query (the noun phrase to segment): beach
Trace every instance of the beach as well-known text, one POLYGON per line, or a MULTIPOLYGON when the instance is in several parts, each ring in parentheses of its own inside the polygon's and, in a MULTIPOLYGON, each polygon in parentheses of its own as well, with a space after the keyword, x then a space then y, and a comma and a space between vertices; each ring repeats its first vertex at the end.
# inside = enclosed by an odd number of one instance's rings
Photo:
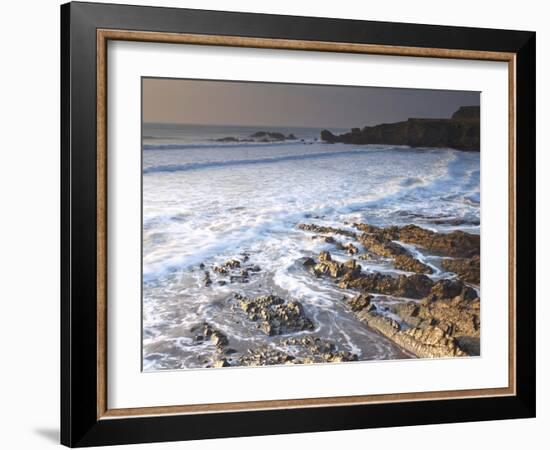
POLYGON ((463 357, 479 355, 480 325, 479 258, 480 208, 479 153, 451 149, 380 145, 326 144, 319 139, 321 129, 143 124, 143 371, 282 364, 329 363, 433 357, 463 357), (260 131, 283 134, 284 139, 271 139, 268 134, 250 138, 260 131))

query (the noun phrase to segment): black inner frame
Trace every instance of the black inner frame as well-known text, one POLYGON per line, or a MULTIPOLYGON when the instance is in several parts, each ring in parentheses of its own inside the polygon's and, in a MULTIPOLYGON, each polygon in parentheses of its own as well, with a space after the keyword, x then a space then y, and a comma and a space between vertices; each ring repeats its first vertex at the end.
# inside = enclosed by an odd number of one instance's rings
POLYGON ((321 431, 535 417, 535 107, 535 33, 531 32, 259 14, 85 3, 62 4, 61 11, 61 411, 61 443, 70 447, 321 431), (97 420, 97 309, 96 144, 96 32, 99 28, 336 42, 506 52, 516 53, 516 268, 517 272, 516 293, 516 395, 508 396, 272 410, 104 419, 97 420))

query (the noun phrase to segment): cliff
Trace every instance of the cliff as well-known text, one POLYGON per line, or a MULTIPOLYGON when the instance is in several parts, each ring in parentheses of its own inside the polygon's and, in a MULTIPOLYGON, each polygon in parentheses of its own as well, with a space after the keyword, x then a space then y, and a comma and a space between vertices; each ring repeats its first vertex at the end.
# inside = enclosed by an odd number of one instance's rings
POLYGON ((327 143, 366 144, 407 145, 413 147, 438 147, 451 148, 468 151, 480 151, 480 111, 479 106, 463 106, 454 113, 451 118, 433 119, 411 118, 406 121, 365 127, 361 129, 353 128, 351 132, 335 135, 326 129, 321 132, 321 139, 327 143))

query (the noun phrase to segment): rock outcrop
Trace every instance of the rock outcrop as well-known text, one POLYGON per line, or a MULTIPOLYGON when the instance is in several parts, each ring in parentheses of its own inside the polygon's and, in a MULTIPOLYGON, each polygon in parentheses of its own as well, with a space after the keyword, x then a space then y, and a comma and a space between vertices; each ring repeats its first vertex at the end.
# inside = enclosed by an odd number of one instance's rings
POLYGON ((479 106, 464 106, 455 112, 451 118, 433 119, 411 118, 406 121, 352 129, 351 132, 335 135, 326 129, 321 132, 321 139, 328 143, 364 144, 405 145, 415 147, 436 147, 451 148, 469 151, 480 151, 480 115, 479 106))
POLYGON ((335 234, 349 237, 356 238, 356 233, 348 230, 331 227, 324 226, 320 226, 313 224, 308 224, 302 223, 297 225, 297 228, 306 231, 318 233, 323 234, 335 234))
POLYGON ((359 275, 362 270, 355 260, 351 259, 343 263, 340 263, 332 260, 330 253, 325 251, 320 253, 318 263, 312 266, 312 272, 318 277, 322 275, 327 275, 333 278, 339 278, 347 274, 353 277, 359 275))
POLYGON ((381 234, 368 234, 366 233, 359 237, 359 240, 369 252, 376 254, 376 255, 388 258, 393 258, 402 255, 408 254, 407 250, 400 245, 388 239, 381 234))
POLYGON ((228 143, 232 143, 263 142, 279 142, 289 140, 296 140, 297 138, 293 134, 285 135, 281 132, 263 131, 259 131, 252 134, 246 138, 241 138, 230 136, 214 139, 218 142, 228 143))
POLYGON ((420 274, 394 276, 380 273, 369 273, 356 276, 349 274, 344 275, 338 282, 338 286, 343 289, 354 289, 363 292, 374 293, 399 297, 403 297, 416 299, 420 299, 429 295, 434 284, 432 280, 424 275, 420 274))
POLYGON ((451 298, 459 296, 466 299, 472 299, 478 296, 476 291, 460 281, 442 280, 435 282, 431 279, 423 274, 403 275, 395 276, 379 273, 368 273, 364 274, 346 273, 339 279, 338 286, 343 289, 354 289, 363 292, 415 299, 422 299, 428 297, 432 299, 451 298))
POLYGON ((249 320, 254 322, 258 322, 258 328, 266 334, 270 336, 285 334, 314 329, 312 321, 306 315, 300 302, 292 300, 288 301, 274 295, 267 295, 258 297, 252 299, 236 294, 235 299, 238 305, 246 314, 249 320))
POLYGON ((457 340, 440 327, 434 325, 430 325, 423 327, 403 329, 395 320, 380 315, 375 312, 363 310, 357 313, 357 317, 371 328, 388 338, 407 351, 421 358, 455 357, 468 355, 459 346, 457 340))
POLYGON ((231 359, 228 365, 239 366, 258 366, 288 364, 303 364, 354 361, 358 361, 358 355, 345 350, 338 350, 335 344, 327 340, 316 337, 308 336, 301 338, 289 338, 278 342, 277 348, 267 346, 263 346, 255 349, 250 349, 242 355, 236 358, 231 359), (286 349, 284 352, 281 347, 286 349))
POLYGON ((234 258, 230 259, 219 265, 211 265, 212 273, 206 270, 206 266, 203 262, 198 266, 204 271, 203 282, 205 286, 210 286, 215 282, 219 285, 225 285, 229 283, 248 283, 253 275, 255 275, 262 270, 258 265, 252 265, 245 263, 249 259, 247 255, 240 255, 240 259, 234 258))
POLYGON ((414 244, 427 250, 434 255, 469 258, 480 255, 480 239, 479 235, 471 234, 461 231, 454 231, 450 233, 439 233, 419 227, 415 225, 408 225, 403 227, 398 228, 397 237, 400 241, 407 243, 414 244))
MULTIPOLYGON (((473 355, 479 355, 480 321, 480 302, 474 290, 466 286, 461 281, 441 280, 432 284, 428 295, 420 301, 409 301, 393 303, 389 308, 402 322, 397 321, 380 313, 373 303, 374 297, 367 293, 377 289, 382 292, 395 292, 399 285, 411 281, 410 289, 414 285, 418 296, 428 287, 427 277, 400 277, 400 281, 394 282, 380 274, 375 274, 371 277, 359 277, 350 285, 366 291, 346 300, 352 312, 363 322, 409 352, 419 357, 449 357, 473 355), (412 280, 422 280, 420 289, 412 280)), ((409 298, 413 292, 409 289, 409 298)))
POLYGON ((262 141, 266 141, 270 142, 273 141, 296 140, 296 138, 292 133, 287 136, 280 132, 259 131, 250 135, 251 138, 262 141))
POLYGON ((432 274, 433 272, 432 268, 409 255, 397 255, 394 260, 394 268, 405 271, 426 274, 432 274))
POLYGON ((227 336, 207 322, 204 322, 191 327, 191 333, 196 333, 194 340, 197 343, 202 343, 208 341, 212 343, 216 346, 218 351, 222 351, 229 343, 227 336))
MULTIPOLYGON (((355 228, 363 232, 357 239, 372 256, 392 259, 395 267, 415 273, 411 275, 393 275, 376 272, 363 272, 354 258, 343 262, 335 261, 329 252, 323 251, 315 258, 306 258, 302 264, 316 276, 326 276, 333 279, 341 289, 352 290, 357 294, 353 297, 344 299, 350 309, 360 321, 389 339, 406 351, 422 358, 451 357, 479 355, 480 317, 479 300, 476 290, 464 283, 479 274, 479 257, 443 259, 455 265, 457 270, 464 269, 463 280, 451 279, 434 280, 424 274, 432 272, 431 268, 412 256, 410 251, 398 242, 407 242, 426 249, 435 254, 454 255, 470 255, 479 251, 479 236, 458 232, 444 234, 414 226, 380 228, 367 224, 354 224, 355 228), (412 301, 403 300, 395 301, 379 309, 378 303, 372 294, 416 300, 412 301)), ((308 225, 310 231, 317 231, 320 227, 308 225)))
POLYGON ((368 294, 363 293, 348 299, 347 298, 347 302, 350 307, 352 311, 357 312, 365 310, 370 311, 374 309, 374 305, 370 301, 374 298, 368 294))
POLYGON ((479 285, 480 283, 480 256, 475 256, 469 259, 465 258, 446 259, 442 260, 441 265, 445 270, 456 273, 461 280, 479 285))
POLYGON ((411 327, 415 328, 436 325, 442 329, 448 334, 456 338, 463 336, 474 338, 480 338, 480 303, 479 298, 471 299, 466 299, 460 296, 458 296, 453 299, 441 299, 433 301, 428 299, 424 300, 419 303, 415 302, 406 302, 393 305, 392 309, 406 323, 411 327))
POLYGON ((390 257, 405 253, 404 251, 398 249, 393 241, 396 240, 409 244, 413 244, 426 250, 433 255, 454 257, 455 258, 470 258, 479 257, 480 251, 480 239, 479 235, 472 234, 461 231, 455 231, 448 233, 439 233, 414 225, 406 225, 401 227, 391 226, 393 227, 382 228, 367 224, 355 223, 354 227, 365 233, 358 239, 372 252, 384 256, 390 257))

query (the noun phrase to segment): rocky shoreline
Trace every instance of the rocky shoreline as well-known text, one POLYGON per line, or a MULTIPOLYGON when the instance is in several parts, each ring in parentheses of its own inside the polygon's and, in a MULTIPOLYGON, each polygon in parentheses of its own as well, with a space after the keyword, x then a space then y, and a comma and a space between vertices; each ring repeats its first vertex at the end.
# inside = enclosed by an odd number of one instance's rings
POLYGON ((451 118, 434 119, 410 118, 406 121, 359 128, 354 128, 348 133, 336 135, 327 130, 321 131, 321 138, 324 142, 331 143, 357 144, 361 145, 370 144, 403 145, 414 147, 436 147, 479 152, 480 148, 480 106, 463 106, 454 113, 451 118))
MULTIPOLYGON (((468 283, 479 284, 479 236, 459 231, 448 233, 438 233, 414 225, 381 228, 360 223, 352 225, 363 233, 355 237, 365 250, 358 258, 367 259, 379 257, 393 259, 394 267, 411 273, 396 276, 374 272, 363 273, 354 258, 344 262, 333 261, 329 252, 321 252, 316 261, 310 257, 304 263, 314 276, 330 276, 340 288, 356 292, 352 297, 345 296, 345 300, 358 319, 409 352, 420 358, 470 356, 479 356, 480 322, 480 300, 476 290, 468 283), (434 281, 425 274, 433 274, 433 268, 419 261, 402 243, 412 244, 433 255, 442 256, 441 268, 455 273, 451 277, 434 281), (375 295, 396 297, 409 299, 392 304, 388 309, 397 319, 390 318, 374 303, 375 295)), ((299 224, 299 229, 328 232, 308 224, 299 224)), ((337 230, 333 230, 334 234, 343 234, 337 230)))
MULTIPOLYGON (((349 256, 348 260, 336 260, 328 250, 322 251, 315 257, 304 257, 299 263, 310 277, 326 279, 343 291, 342 303, 365 327, 389 340, 412 357, 433 358, 476 356, 480 354, 480 301, 477 288, 479 284, 479 236, 459 231, 440 233, 414 225, 379 227, 364 223, 355 223, 343 228, 321 226, 311 223, 300 223, 296 227, 311 239, 320 239, 334 249, 349 256), (378 259, 391 262, 400 273, 392 274, 362 269, 361 261, 378 259), (437 258, 438 264, 429 264, 418 259, 418 254, 411 251, 411 246, 437 258)), ((249 298, 236 292, 226 301, 235 319, 247 324, 250 329, 267 337, 269 345, 238 350, 232 347, 232 338, 205 321, 197 324, 190 329, 196 344, 214 346, 213 356, 204 358, 203 367, 260 366, 265 365, 357 361, 359 355, 341 348, 329 339, 315 334, 318 325, 301 302, 270 293, 249 298)), ((225 285, 248 283, 262 273, 262 268, 248 264, 248 255, 243 254, 220 265, 208 267, 201 263, 205 287, 213 283, 225 285)))

